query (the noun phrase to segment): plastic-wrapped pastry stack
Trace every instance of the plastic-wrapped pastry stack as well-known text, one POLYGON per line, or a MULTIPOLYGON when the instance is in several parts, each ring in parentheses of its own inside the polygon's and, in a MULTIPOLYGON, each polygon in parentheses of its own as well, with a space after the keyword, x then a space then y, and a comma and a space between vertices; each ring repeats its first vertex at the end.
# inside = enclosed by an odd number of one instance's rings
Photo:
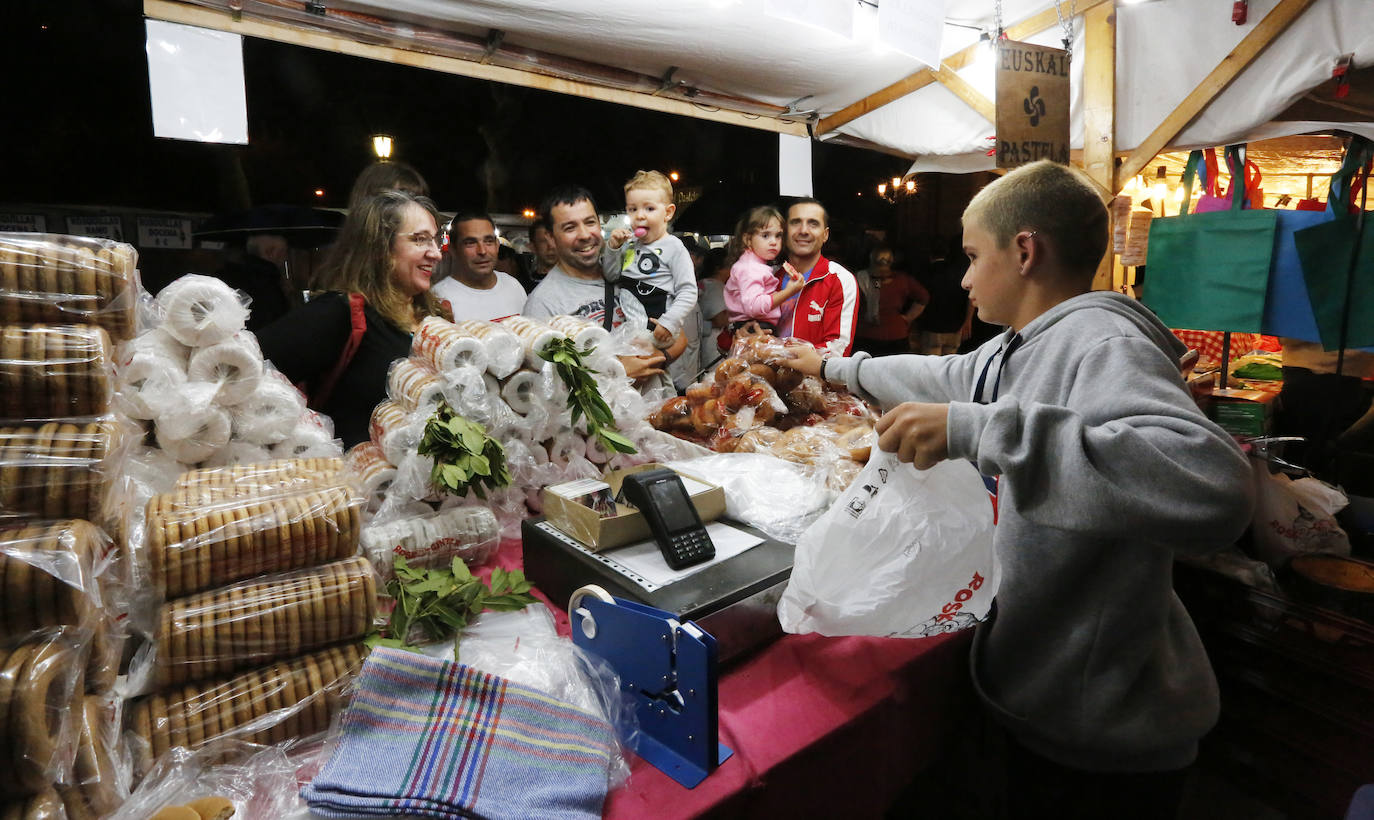
POLYGON ((331 421, 306 409, 304 397, 278 372, 265 363, 255 337, 243 328, 248 312, 239 294, 214 277, 190 274, 170 283, 155 300, 162 323, 122 346, 116 367, 119 402, 127 415, 150 423, 158 446, 187 467, 265 461, 274 458, 305 458, 339 456, 343 448, 333 439, 331 421))
POLYGON ((358 670, 366 651, 360 640, 373 629, 378 585, 372 567, 358 552, 363 498, 343 478, 342 458, 289 459, 196 470, 181 474, 172 490, 150 498, 136 538, 140 586, 146 595, 135 619, 147 639, 131 659, 127 688, 143 696, 126 705, 125 727, 137 773, 141 773, 172 746, 198 748, 225 736, 269 744, 325 731, 343 703, 342 689, 358 670))
POLYGON ((115 733, 120 700, 112 694, 122 655, 128 562, 118 540, 123 494, 121 478, 132 427, 112 411, 114 345, 134 335, 138 286, 135 252, 130 246, 105 240, 56 235, 0 233, 0 585, 0 715, 0 747, 7 750, 5 774, 0 780, 0 816, 98 816, 112 811, 128 793, 129 782, 120 762, 126 757, 115 733))
POLYGON ((496 322, 425 320, 415 335, 410 357, 393 363, 388 381, 389 399, 377 405, 372 418, 372 441, 353 448, 345 458, 353 481, 367 494, 376 517, 365 530, 364 545, 382 573, 389 572, 390 555, 460 555, 471 563, 486 559, 497 543, 486 538, 486 521, 471 517, 474 506, 494 512, 502 534, 513 537, 544 486, 573 478, 599 476, 604 469, 657 460, 654 446, 662 437, 644 422, 649 408, 632 385, 614 354, 620 341, 591 321, 571 316, 542 321, 516 316, 496 322), (482 424, 504 447, 513 486, 488 494, 488 499, 440 497, 429 484, 433 461, 416 453, 426 423, 440 399, 468 420, 482 424), (548 341, 565 338, 595 347, 588 359, 595 370, 599 390, 614 413, 619 429, 642 451, 634 456, 614 454, 587 433, 585 421, 573 425, 565 389, 552 365, 538 356, 548 341), (457 518, 443 518, 452 507, 470 510, 457 518), (422 542, 444 545, 444 549, 416 548, 422 542), (432 521, 425 515, 441 507, 432 521))

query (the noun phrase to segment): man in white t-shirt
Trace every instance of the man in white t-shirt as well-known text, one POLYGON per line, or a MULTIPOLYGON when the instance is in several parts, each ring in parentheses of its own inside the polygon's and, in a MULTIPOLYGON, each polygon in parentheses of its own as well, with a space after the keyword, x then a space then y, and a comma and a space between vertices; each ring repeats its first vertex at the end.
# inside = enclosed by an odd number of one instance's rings
POLYGON ((494 320, 521 313, 526 297, 524 289, 514 277, 496 269, 500 246, 493 221, 488 215, 477 213, 460 213, 449 223, 446 253, 452 275, 432 285, 432 293, 449 306, 455 320, 494 320))

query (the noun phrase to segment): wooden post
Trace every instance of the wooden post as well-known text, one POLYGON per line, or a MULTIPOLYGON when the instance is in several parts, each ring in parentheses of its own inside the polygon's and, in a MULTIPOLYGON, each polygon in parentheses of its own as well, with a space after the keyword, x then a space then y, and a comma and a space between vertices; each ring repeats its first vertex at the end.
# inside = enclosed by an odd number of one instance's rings
MULTIPOLYGON (((1117 189, 1115 182, 1115 143, 1116 17, 1114 5, 1106 4, 1089 9, 1084 15, 1084 115, 1083 166, 1085 171, 1100 187, 1108 203, 1117 189)), ((1108 251, 1100 264, 1094 279, 1094 289, 1117 289, 1121 286, 1114 269, 1115 256, 1109 243, 1108 251)), ((1109 221, 1109 233, 1113 227, 1109 221)))

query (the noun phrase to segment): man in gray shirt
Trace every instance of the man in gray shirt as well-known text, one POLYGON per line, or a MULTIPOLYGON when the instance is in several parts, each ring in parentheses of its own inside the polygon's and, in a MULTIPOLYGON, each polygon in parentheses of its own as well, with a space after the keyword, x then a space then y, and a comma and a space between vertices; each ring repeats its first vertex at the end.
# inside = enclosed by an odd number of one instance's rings
MULTIPOLYGON (((591 194, 581 187, 568 186, 554 191, 546 198, 541 209, 542 218, 549 227, 558 261, 526 300, 522 314, 534 318, 544 318, 557 315, 580 316, 603 325, 607 310, 606 297, 608 292, 602 270, 601 257, 603 238, 599 216, 591 194)), ((680 355, 686 344, 685 336, 680 334, 669 349, 648 355, 619 356, 628 376, 638 384, 664 374, 663 365, 680 355)), ((613 286, 610 290, 613 303, 611 325, 613 329, 627 323, 637 328, 648 328, 647 316, 643 307, 632 294, 613 286)))

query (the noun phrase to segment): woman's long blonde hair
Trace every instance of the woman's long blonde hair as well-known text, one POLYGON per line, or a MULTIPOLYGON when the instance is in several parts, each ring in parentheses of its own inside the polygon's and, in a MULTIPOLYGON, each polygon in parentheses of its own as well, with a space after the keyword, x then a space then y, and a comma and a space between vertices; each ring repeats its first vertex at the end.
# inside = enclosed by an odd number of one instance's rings
POLYGON ((405 331, 412 332, 422 319, 429 315, 450 316, 429 290, 408 299, 393 280, 393 251, 406 210, 411 203, 418 204, 437 220, 437 208, 429 198, 394 190, 383 192, 365 200, 350 213, 323 267, 322 280, 326 290, 361 293, 369 304, 384 317, 405 331))

